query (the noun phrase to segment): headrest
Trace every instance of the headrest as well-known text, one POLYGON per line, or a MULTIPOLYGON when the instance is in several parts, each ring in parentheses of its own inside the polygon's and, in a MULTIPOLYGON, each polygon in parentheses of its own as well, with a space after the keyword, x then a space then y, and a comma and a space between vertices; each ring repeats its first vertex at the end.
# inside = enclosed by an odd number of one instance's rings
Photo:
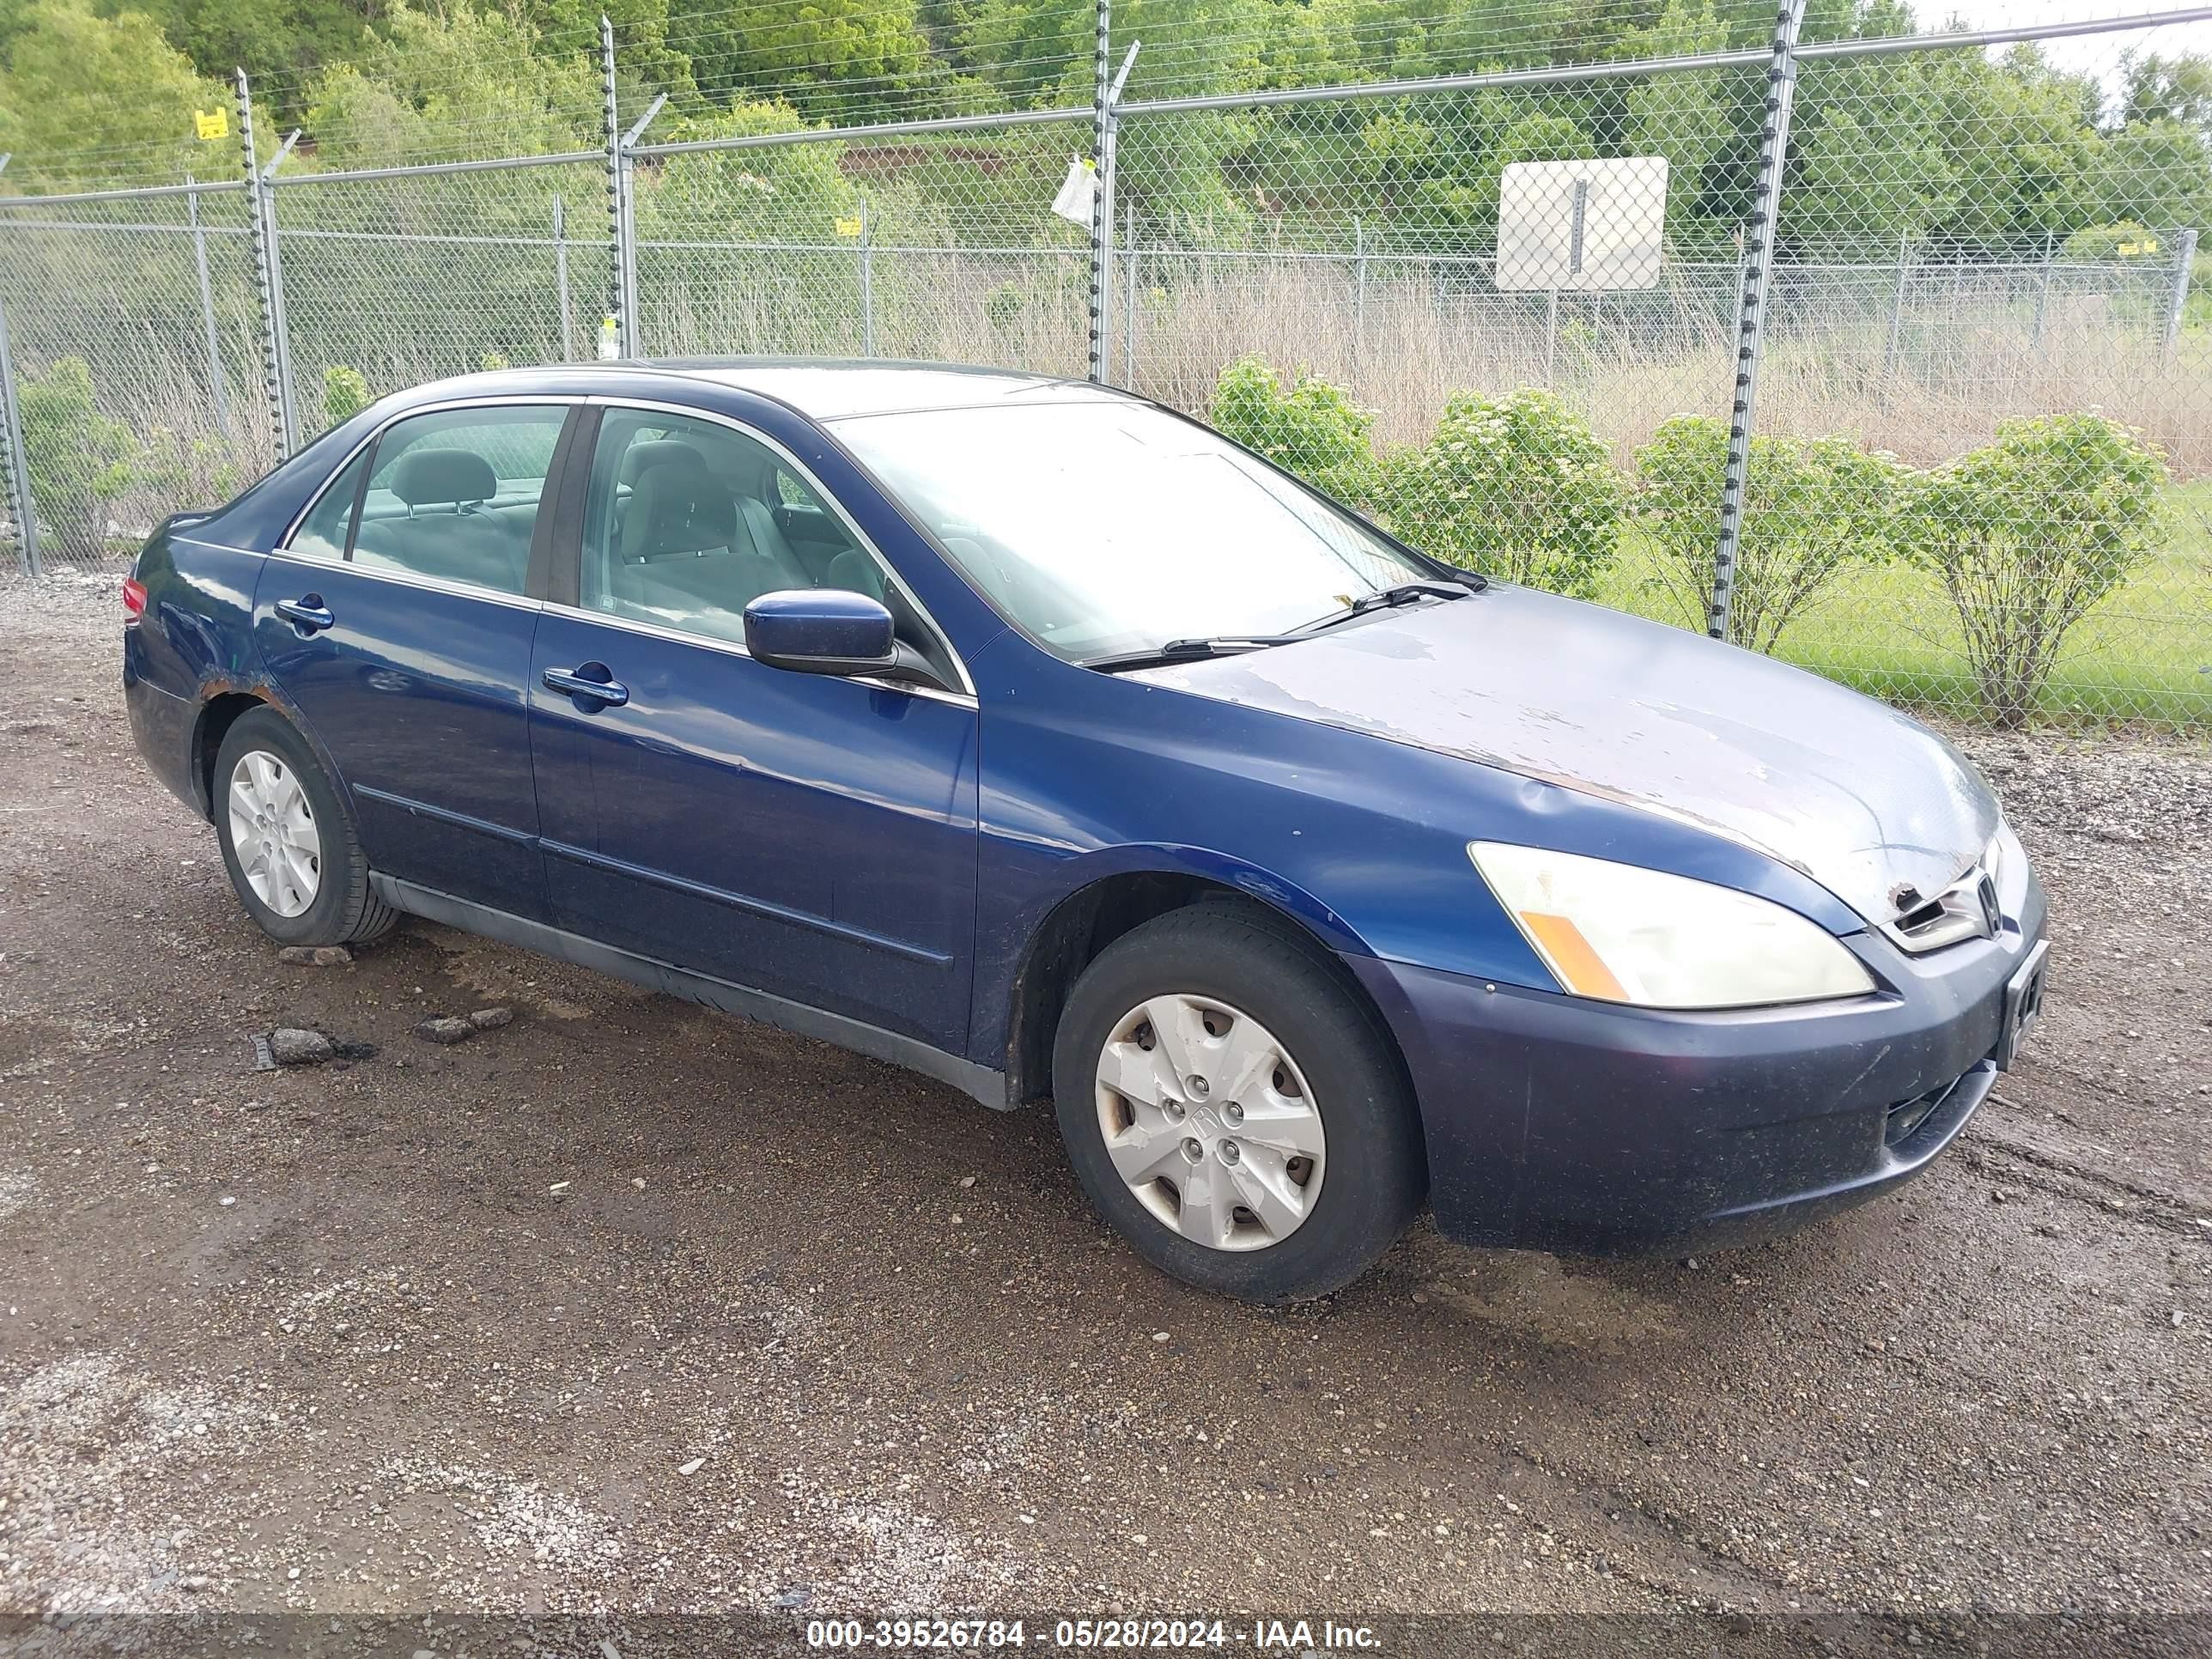
POLYGON ((619 473, 619 483, 634 485, 643 472, 657 465, 680 462, 703 468, 705 462, 700 452, 689 444, 675 440, 659 440, 634 444, 623 453, 619 473))
POLYGON ((824 574, 823 586, 860 592, 881 599, 884 596, 885 584, 881 573, 872 559, 858 549, 848 548, 835 555, 824 574))
POLYGON ((622 555, 634 562, 670 555, 736 548, 737 515, 732 494, 700 464, 672 461, 649 468, 641 475, 622 526, 622 555))
POLYGON ((457 448, 434 448, 410 451, 401 456, 392 470, 390 487, 393 494, 410 507, 428 504, 457 504, 490 501, 498 492, 497 477, 489 464, 474 453, 457 448))

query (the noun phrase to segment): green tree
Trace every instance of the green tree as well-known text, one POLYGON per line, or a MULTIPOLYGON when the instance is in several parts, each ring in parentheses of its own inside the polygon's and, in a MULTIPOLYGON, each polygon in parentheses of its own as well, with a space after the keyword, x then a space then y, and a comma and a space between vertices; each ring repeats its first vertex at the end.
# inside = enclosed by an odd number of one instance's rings
POLYGON ((419 11, 394 0, 381 37, 357 62, 336 66, 318 79, 307 118, 321 160, 341 166, 385 165, 435 155, 512 155, 574 149, 599 143, 600 85, 594 55, 580 51, 544 53, 534 26, 503 13, 456 9, 439 14, 419 11))
MULTIPOLYGON (((842 144, 817 143, 690 154, 671 157, 653 173, 641 177, 638 209, 641 237, 696 235, 703 218, 731 240, 823 242, 835 239, 836 221, 856 212, 860 194, 842 170, 842 144)), ((796 132, 806 125, 789 104, 743 103, 725 111, 673 123, 670 137, 679 141, 796 132)))
POLYGON ((1956 210, 1962 198, 1960 177, 1950 158, 1923 127, 1910 126, 1901 132, 1869 127, 1846 107, 1830 106, 1797 153, 1793 187, 1784 193, 1782 222, 1785 235, 1802 252, 1831 250, 1845 254, 1892 250, 1903 240, 1918 243, 1956 210))
MULTIPOLYGON (((1669 237, 1678 246, 1693 240, 1692 229, 1705 191, 1707 170, 1729 153, 1739 137, 1732 111, 1743 101, 1741 77, 1707 71, 1645 77, 1632 83, 1626 93, 1626 154, 1664 156, 1669 161, 1668 214, 1669 237)), ((1619 49, 1622 57, 1653 58, 1711 52, 1727 48, 1728 30, 1717 18, 1711 0, 1701 0, 1694 9, 1685 0, 1670 0, 1659 21, 1650 29, 1630 31, 1619 49)))
POLYGON ((757 9, 736 21, 720 9, 681 12, 671 16, 666 36, 671 47, 684 56, 701 92, 715 102, 787 99, 811 118, 851 122, 871 118, 867 112, 902 103, 902 94, 928 79, 931 68, 914 0, 806 0, 806 3, 757 9))
POLYGON ((204 76, 226 85, 237 66, 249 66, 257 78, 257 105, 270 119, 295 120, 305 113, 304 84, 315 70, 358 57, 374 40, 370 21, 379 9, 363 0, 95 0, 94 9, 105 18, 139 12, 150 19, 171 45, 188 57, 204 76))
POLYGON ((2212 223, 2212 157, 2203 127, 2174 118, 2163 118, 2131 124, 2093 143, 2077 200, 2078 216, 2095 222, 2134 221, 2167 232, 2212 223))
POLYGON ((2123 126, 2166 120, 2178 121, 2201 130, 2212 131, 2212 57, 2195 52, 2167 54, 2124 52, 2121 60, 2120 122, 2123 126))
MULTIPOLYGON (((40 0, 22 11, 0 78, 0 149, 16 156, 9 178, 64 182, 95 174, 104 183, 172 178, 195 163, 194 110, 229 107, 228 89, 200 76, 143 13, 128 12, 111 20, 95 15, 82 0, 40 0)), ((235 151, 225 150, 221 164, 226 170, 234 160, 235 151)))

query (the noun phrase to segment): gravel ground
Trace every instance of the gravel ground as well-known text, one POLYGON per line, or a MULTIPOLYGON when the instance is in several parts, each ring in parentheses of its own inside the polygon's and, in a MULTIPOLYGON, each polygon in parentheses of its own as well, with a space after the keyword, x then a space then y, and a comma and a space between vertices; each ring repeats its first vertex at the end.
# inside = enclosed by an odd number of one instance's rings
POLYGON ((106 584, 30 603, 0 588, 0 655, 18 692, 0 716, 0 1613, 47 1618, 112 1611, 537 1615, 991 1610, 1878 1614, 2073 1610, 2204 1635, 2212 1589, 2212 1184, 2205 980, 2212 962, 2212 762, 2201 749, 2054 739, 1972 739, 2053 890, 2057 945, 2047 1016, 2027 1056, 1947 1158, 1901 1194, 1771 1247, 1684 1262, 1601 1263, 1462 1249, 1421 1229, 1357 1286, 1311 1310, 1266 1315, 1193 1294, 1136 1263, 1085 1207, 1044 1114, 996 1115, 913 1075, 425 924, 336 967, 282 964, 230 895, 212 835, 144 774, 123 716, 106 584), (252 1033, 318 1027, 378 1051, 316 1070, 254 1071, 252 1033), (417 1039, 418 1021, 494 1006, 515 1018, 448 1048, 417 1039))

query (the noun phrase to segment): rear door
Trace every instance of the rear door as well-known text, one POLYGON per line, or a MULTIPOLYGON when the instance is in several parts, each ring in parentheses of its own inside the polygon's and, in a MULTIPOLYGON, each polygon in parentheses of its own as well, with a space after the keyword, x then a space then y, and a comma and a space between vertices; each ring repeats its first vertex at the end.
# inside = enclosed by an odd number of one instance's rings
POLYGON ((369 864, 381 873, 537 920, 546 915, 526 692, 540 605, 531 587, 532 549, 550 535, 540 503, 570 408, 556 403, 526 403, 444 409, 405 416, 388 425, 340 472, 263 568, 255 598, 256 641, 276 686, 332 759, 354 801, 369 864))
POLYGON ((574 586, 557 584, 538 631, 531 679, 532 728, 550 893, 558 925, 653 958, 960 1052, 965 1042, 975 901, 977 708, 974 696, 796 673, 757 664, 743 647, 743 607, 763 591, 841 585, 887 598, 910 641, 961 684, 950 649, 837 506, 793 459, 749 428, 690 415, 611 404, 602 411, 583 500, 574 586), (547 674, 609 684, 619 701, 572 694, 546 684, 547 674), (811 544, 803 555, 777 523, 794 506, 805 514, 811 544))

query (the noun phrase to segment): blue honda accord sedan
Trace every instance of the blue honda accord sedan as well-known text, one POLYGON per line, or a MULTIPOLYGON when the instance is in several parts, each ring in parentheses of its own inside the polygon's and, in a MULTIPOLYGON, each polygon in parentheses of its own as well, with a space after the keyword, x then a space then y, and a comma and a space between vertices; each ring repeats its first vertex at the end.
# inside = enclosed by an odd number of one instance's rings
POLYGON ((1262 1303, 1315 1297, 1352 1279, 1429 1204, 1446 1235, 1477 1243, 1608 1252, 1747 1242, 1866 1200, 1923 1168, 1957 1133, 2010 1060, 2042 1000, 2045 901, 2021 848, 1973 768, 1912 720, 1808 674, 1669 627, 1481 578, 1424 556, 1200 424, 1120 392, 1026 374, 882 363, 745 362, 502 371, 392 397, 325 434, 220 511, 175 517, 148 543, 126 586, 125 676, 135 736, 156 775, 213 824, 240 902, 270 938, 301 945, 370 939, 405 913, 507 940, 914 1068, 1001 1108, 1050 1099, 1081 1186, 1139 1254, 1194 1285, 1262 1303))

